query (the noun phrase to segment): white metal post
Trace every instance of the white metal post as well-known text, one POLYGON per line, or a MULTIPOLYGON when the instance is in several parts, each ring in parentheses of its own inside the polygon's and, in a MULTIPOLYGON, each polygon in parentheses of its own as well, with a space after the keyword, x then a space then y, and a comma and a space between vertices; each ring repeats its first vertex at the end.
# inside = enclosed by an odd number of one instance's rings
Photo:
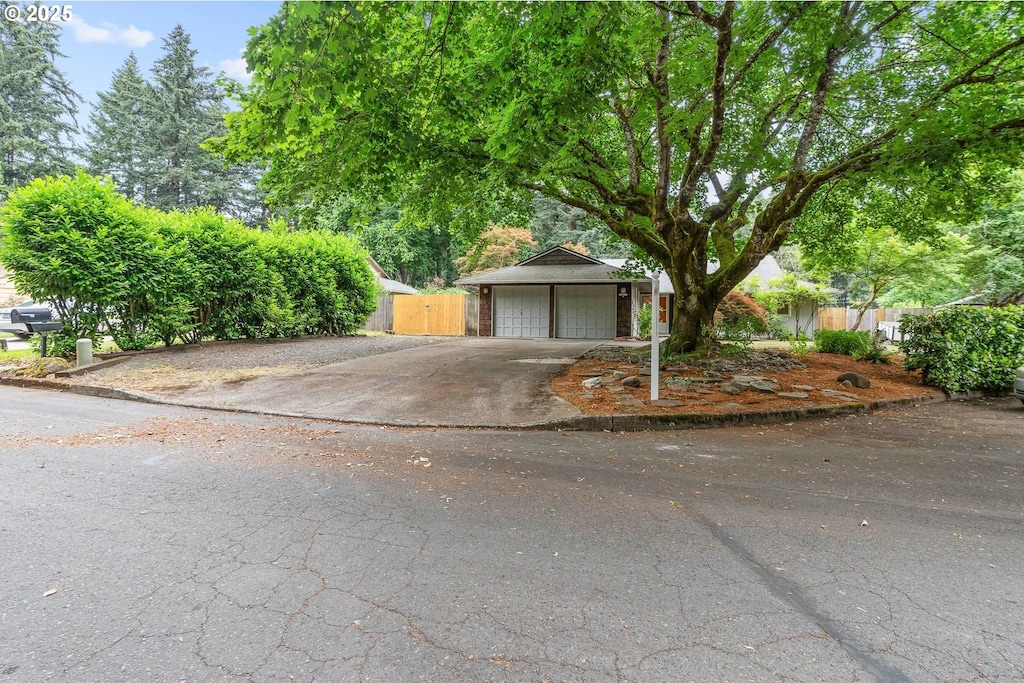
POLYGON ((652 313, 651 334, 651 385, 650 398, 652 402, 659 399, 659 356, 660 336, 659 332, 660 312, 659 279, 661 274, 657 270, 653 273, 652 282, 652 304, 651 309, 652 313))

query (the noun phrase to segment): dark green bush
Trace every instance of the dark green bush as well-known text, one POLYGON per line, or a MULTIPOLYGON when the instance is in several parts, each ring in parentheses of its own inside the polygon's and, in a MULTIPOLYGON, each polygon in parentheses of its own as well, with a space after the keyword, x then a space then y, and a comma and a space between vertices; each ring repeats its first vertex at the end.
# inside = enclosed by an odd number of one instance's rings
POLYGON ((288 299, 292 303, 295 329, 293 334, 348 334, 356 331, 376 308, 376 280, 358 243, 348 235, 323 231, 279 232, 260 234, 264 252, 270 266, 283 276, 288 299))
POLYGON ((212 210, 203 209, 168 215, 162 227, 166 239, 178 245, 180 265, 176 290, 179 294, 173 309, 177 313, 165 321, 164 337, 194 343, 206 338, 229 339, 286 336, 296 332, 282 276, 270 267, 260 234, 212 210))
POLYGON ((882 341, 875 337, 873 337, 867 350, 854 355, 855 360, 877 364, 890 364, 893 353, 886 348, 882 341))
POLYGON ((869 332, 832 330, 818 330, 814 335, 814 343, 817 350, 821 352, 854 356, 868 352, 871 342, 869 332))
POLYGON ((115 192, 109 184, 80 172, 75 176, 40 179, 13 193, 0 213, 0 261, 10 269, 19 290, 38 300, 54 301, 67 331, 52 338, 52 346, 63 354, 74 350, 74 339, 109 333, 122 349, 137 349, 163 342, 286 336, 309 334, 346 334, 354 332, 376 307, 376 281, 361 248, 347 235, 317 232, 258 232, 209 209, 168 213, 137 206, 115 192))
POLYGON ((907 315, 902 317, 900 329, 904 339, 898 345, 906 355, 904 367, 908 369, 921 369, 925 383, 956 392, 975 390, 1000 390, 1012 385, 1016 368, 1024 364, 1024 305, 996 308, 952 307, 924 315, 907 315))
POLYGON ((63 176, 38 179, 13 193, 0 213, 0 261, 10 270, 19 289, 37 301, 53 301, 66 329, 55 337, 53 346, 61 352, 74 348, 74 339, 85 337, 96 339, 106 327, 123 348, 140 348, 155 341, 149 331, 149 317, 166 294, 169 270, 173 268, 161 241, 155 236, 151 223, 152 213, 135 205, 97 179, 80 172, 74 177, 63 176), (68 337, 71 343, 63 343, 57 337, 68 337))

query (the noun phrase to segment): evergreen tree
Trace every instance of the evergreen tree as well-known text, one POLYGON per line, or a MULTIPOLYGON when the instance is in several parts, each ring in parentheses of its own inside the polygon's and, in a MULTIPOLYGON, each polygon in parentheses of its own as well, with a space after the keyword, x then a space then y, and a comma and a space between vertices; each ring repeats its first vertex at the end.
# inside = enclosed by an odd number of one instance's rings
POLYGON ((64 56, 58 50, 58 33, 55 23, 1 21, 0 26, 0 200, 4 199, 11 189, 27 184, 32 179, 46 175, 69 172, 73 167, 68 158, 72 148, 71 135, 78 131, 74 117, 81 97, 72 90, 65 77, 55 66, 55 58, 64 56))
POLYGON ((597 258, 625 258, 631 255, 629 244, 609 233, 599 221, 582 209, 572 207, 553 199, 537 194, 533 200, 533 218, 531 222, 531 232, 537 245, 532 251, 538 253, 558 245, 573 244, 584 245, 588 254, 597 258))
POLYGON ((199 145, 209 138, 225 134, 225 129, 222 116, 225 111, 224 93, 211 79, 210 69, 195 64, 196 50, 192 49, 190 36, 178 24, 164 40, 164 56, 155 63, 153 69, 152 97, 147 99, 143 156, 146 202, 164 210, 208 205, 220 210, 231 204, 231 195, 237 188, 236 172, 223 167, 223 162, 199 145))
POLYGON ((90 173, 94 175, 108 175, 112 177, 119 192, 130 199, 140 200, 144 198, 145 186, 143 170, 143 150, 146 138, 146 112, 153 94, 138 68, 137 60, 133 52, 121 68, 115 72, 109 92, 98 93, 99 101, 96 109, 90 117, 91 125, 88 134, 85 156, 90 173))

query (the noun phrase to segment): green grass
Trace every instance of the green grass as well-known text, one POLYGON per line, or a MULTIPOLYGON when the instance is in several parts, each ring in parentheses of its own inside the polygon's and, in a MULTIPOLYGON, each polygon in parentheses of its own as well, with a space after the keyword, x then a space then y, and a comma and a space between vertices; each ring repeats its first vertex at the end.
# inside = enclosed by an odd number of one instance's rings
POLYGON ((9 351, 0 351, 0 364, 15 362, 35 358, 39 353, 33 349, 23 349, 25 350, 9 351))

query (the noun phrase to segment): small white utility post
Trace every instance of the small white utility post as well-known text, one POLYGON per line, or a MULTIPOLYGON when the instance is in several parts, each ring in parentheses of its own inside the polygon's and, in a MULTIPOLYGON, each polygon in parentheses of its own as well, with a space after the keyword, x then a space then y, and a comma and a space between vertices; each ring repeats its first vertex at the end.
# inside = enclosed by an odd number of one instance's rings
POLYGON ((652 277, 652 302, 651 309, 652 313, 651 334, 651 383, 650 400, 653 402, 659 399, 659 356, 660 336, 659 332, 660 312, 659 281, 661 271, 655 270, 652 277))

